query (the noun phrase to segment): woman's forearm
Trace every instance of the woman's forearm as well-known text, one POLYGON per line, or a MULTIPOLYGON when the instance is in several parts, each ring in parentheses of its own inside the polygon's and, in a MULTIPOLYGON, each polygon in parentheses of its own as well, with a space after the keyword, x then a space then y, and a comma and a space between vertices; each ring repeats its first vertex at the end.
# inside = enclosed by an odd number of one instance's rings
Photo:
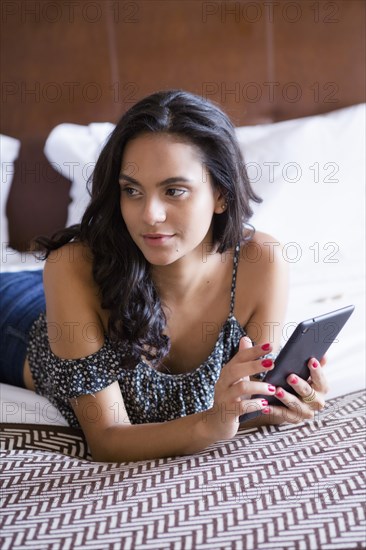
POLYGON ((204 449, 217 440, 209 432, 207 420, 211 410, 197 413, 162 423, 126 425, 118 425, 107 428, 103 433, 103 437, 99 439, 98 444, 91 450, 94 460, 110 462, 119 462, 134 461, 180 455, 193 454, 204 449))

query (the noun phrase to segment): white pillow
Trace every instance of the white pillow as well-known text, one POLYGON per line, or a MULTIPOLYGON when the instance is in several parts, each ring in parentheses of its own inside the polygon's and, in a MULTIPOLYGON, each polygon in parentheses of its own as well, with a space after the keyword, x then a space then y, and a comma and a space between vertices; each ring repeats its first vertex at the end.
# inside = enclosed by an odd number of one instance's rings
POLYGON ((44 424, 51 425, 68 426, 67 422, 61 414, 50 402, 47 398, 27 389, 0 383, 0 390, 1 405, 0 414, 0 422, 5 423, 36 424, 44 424))
POLYGON ((68 208, 68 213, 66 227, 79 223, 89 201, 89 195, 87 189, 87 182, 92 173, 99 154, 105 142, 115 126, 110 123, 93 123, 88 126, 64 123, 57 126, 50 133, 45 144, 44 153, 54 168, 71 181, 71 191, 70 189, 71 202, 68 208))
POLYGON ((0 134, 0 155, 1 177, 0 209, 1 223, 0 227, 1 241, 1 249, 9 243, 8 222, 6 215, 6 206, 14 173, 14 162, 18 156, 20 148, 20 141, 14 138, 0 134))
MULTIPOLYGON (((264 199, 263 204, 254 206, 253 224, 262 230, 273 234, 285 243, 296 242, 301 248, 297 248, 301 262, 308 260, 312 263, 317 254, 317 247, 308 248, 319 241, 319 258, 344 259, 362 262, 363 256, 359 239, 363 234, 365 175, 365 134, 366 104, 361 104, 322 115, 314 116, 251 128, 237 128, 238 139, 242 146, 249 173, 252 177, 253 187, 264 199), (332 254, 331 246, 324 248, 329 242, 335 242, 339 249, 332 254)), ((291 250, 294 259, 296 250, 295 245, 291 250)))
MULTIPOLYGON (((264 192, 264 203, 256 206, 252 222, 257 228, 273 235, 285 245, 285 254, 291 268, 292 286, 312 283, 314 288, 314 300, 326 300, 328 296, 341 295, 347 286, 364 274, 365 257, 365 235, 364 231, 365 213, 365 137, 366 103, 325 114, 276 124, 266 128, 266 134, 251 147, 259 146, 253 156, 259 164, 277 162, 274 168, 272 181, 261 181, 262 188, 273 186, 275 190, 268 201, 264 192), (318 295, 319 284, 324 281, 328 289, 328 294, 318 295)), ((245 129, 239 129, 244 148, 245 129)), ((252 154, 249 146, 248 155, 252 154)))

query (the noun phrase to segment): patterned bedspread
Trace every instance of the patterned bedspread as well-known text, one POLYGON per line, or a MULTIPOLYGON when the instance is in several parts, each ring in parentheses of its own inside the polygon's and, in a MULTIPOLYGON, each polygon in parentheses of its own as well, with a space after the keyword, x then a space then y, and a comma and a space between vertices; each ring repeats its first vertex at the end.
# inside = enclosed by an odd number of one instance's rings
POLYGON ((327 408, 311 423, 307 422, 297 425, 241 430, 233 440, 223 441, 196 455, 130 463, 93 463, 81 433, 70 428, 16 424, 2 424, 2 530, 0 546, 2 550, 17 548, 72 550, 76 548, 128 550, 143 549, 170 549, 174 550, 215 549, 327 549, 366 548, 365 533, 365 392, 357 392, 328 402, 327 408))

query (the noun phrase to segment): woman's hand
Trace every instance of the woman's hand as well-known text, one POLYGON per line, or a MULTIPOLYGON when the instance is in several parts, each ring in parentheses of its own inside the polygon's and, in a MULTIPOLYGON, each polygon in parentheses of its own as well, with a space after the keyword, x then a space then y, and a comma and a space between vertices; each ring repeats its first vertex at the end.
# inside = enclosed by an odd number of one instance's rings
POLYGON ((255 426, 288 423, 292 423, 296 424, 305 420, 313 420, 315 416, 315 412, 323 409, 325 405, 325 396, 328 391, 328 386, 324 372, 322 367, 327 363, 325 355, 319 362, 315 358, 311 358, 308 363, 308 367, 311 375, 307 381, 294 374, 289 375, 286 380, 289 385, 296 391, 297 395, 292 394, 279 387, 276 388, 275 396, 285 406, 269 406, 270 411, 265 417, 261 417, 245 424, 243 428, 255 426))
POLYGON ((271 344, 257 345, 253 347, 251 341, 248 337, 244 337, 240 340, 238 353, 225 365, 215 386, 214 405, 205 412, 203 418, 207 435, 215 440, 232 438, 236 434, 239 427, 239 418, 243 413, 261 410, 265 415, 270 412, 267 400, 262 398, 251 399, 250 395, 274 395, 276 388, 269 384, 259 381, 250 381, 249 376, 273 369, 275 363, 270 359, 259 359, 272 350, 271 344))

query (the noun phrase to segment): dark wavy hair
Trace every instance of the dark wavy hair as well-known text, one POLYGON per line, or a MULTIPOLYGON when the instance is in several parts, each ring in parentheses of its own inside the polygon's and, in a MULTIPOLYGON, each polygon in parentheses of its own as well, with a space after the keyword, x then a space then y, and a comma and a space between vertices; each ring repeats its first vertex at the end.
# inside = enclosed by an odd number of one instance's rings
POLYGON ((241 152, 237 142, 234 127, 226 115, 210 101, 182 90, 177 89, 157 92, 139 101, 124 114, 109 137, 96 163, 92 178, 91 198, 80 223, 57 232, 50 238, 39 236, 33 240, 36 250, 46 251, 41 259, 46 259, 51 252, 71 241, 86 242, 92 253, 93 277, 101 292, 101 305, 110 312, 108 331, 109 336, 116 345, 122 342, 130 344, 130 366, 137 363, 143 355, 156 367, 169 352, 170 340, 163 332, 166 325, 166 318, 157 292, 151 277, 151 267, 132 239, 121 215, 119 177, 122 159, 126 145, 131 140, 144 133, 164 133, 173 134, 199 148, 204 165, 208 169, 214 187, 224 195, 227 207, 223 213, 212 215, 213 243, 221 254, 243 240, 243 229, 253 213, 249 201, 262 202, 251 187, 241 152))

